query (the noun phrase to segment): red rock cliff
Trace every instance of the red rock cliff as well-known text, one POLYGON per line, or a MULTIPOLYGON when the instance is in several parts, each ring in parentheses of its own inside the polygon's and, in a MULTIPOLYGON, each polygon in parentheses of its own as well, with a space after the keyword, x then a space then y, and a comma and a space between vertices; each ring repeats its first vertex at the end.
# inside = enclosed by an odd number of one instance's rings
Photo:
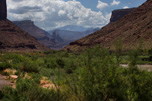
POLYGON ((130 8, 128 9, 121 9, 112 11, 112 15, 110 21, 111 22, 115 22, 123 17, 129 13, 136 8, 130 8))

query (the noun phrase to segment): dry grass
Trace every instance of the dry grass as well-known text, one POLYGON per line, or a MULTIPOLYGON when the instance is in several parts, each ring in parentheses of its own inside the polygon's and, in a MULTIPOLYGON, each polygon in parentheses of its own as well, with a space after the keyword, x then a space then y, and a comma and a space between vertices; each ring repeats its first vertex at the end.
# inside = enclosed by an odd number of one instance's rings
POLYGON ((18 72, 16 71, 18 70, 12 69, 8 68, 10 69, 6 69, 1 72, 5 74, 6 74, 6 73, 10 75, 14 75, 18 72))

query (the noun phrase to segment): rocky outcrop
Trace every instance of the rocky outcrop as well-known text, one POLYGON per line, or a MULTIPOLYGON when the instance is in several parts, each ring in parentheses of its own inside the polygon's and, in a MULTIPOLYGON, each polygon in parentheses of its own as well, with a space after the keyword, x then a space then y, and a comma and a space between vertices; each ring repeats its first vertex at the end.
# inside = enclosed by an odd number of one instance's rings
POLYGON ((14 52, 19 51, 26 51, 24 52, 33 51, 40 51, 49 50, 48 48, 41 44, 33 37, 26 32, 25 32, 11 22, 12 21, 6 20, 1 20, 0 23, 0 51, 14 51, 12 52, 16 51, 14 52))
POLYGON ((60 42, 64 42, 64 41, 60 36, 60 35, 55 32, 57 31, 54 31, 52 35, 53 38, 57 40, 56 41, 60 42))
POLYGON ((7 18, 7 13, 6 0, 0 0, 0 20, 3 20, 7 18))
POLYGON ((136 8, 129 8, 127 9, 121 9, 112 11, 112 15, 110 21, 110 23, 118 21, 120 19, 129 13, 136 8))
POLYGON ((123 44, 123 48, 124 50, 136 48, 141 42, 142 40, 143 44, 142 45, 144 49, 151 49, 152 47, 152 0, 147 0, 146 2, 123 17, 119 20, 115 22, 111 23, 110 23, 104 27, 100 30, 90 35, 76 41, 71 43, 71 45, 65 47, 64 49, 71 51, 78 51, 88 47, 92 47, 98 45, 104 46, 112 50, 114 49, 114 44, 117 40, 121 39, 123 44))

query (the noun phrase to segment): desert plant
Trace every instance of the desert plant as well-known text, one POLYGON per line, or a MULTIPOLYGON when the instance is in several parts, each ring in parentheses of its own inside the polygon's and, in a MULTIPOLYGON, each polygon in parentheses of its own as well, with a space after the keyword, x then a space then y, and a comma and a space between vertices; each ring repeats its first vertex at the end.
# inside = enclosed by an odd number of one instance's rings
POLYGON ((64 68, 65 64, 63 59, 62 58, 58 58, 56 61, 56 62, 60 68, 64 68))
POLYGON ((38 73, 40 70, 40 68, 37 62, 35 61, 29 60, 31 59, 26 59, 23 63, 21 67, 20 68, 21 71, 26 72, 33 72, 38 73))
POLYGON ((4 70, 5 69, 13 67, 12 66, 10 62, 9 64, 9 62, 5 60, 6 61, 2 61, 0 64, 0 70, 4 70))

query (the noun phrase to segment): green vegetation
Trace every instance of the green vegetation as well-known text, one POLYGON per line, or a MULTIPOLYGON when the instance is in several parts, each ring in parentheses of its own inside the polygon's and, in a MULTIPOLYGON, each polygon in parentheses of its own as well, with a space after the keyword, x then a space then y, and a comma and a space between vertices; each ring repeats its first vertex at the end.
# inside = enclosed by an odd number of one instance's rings
MULTIPOLYGON (((137 64, 151 64, 150 58, 152 53, 151 54, 151 50, 146 50, 142 51, 139 49, 128 52, 123 52, 120 47, 116 47, 116 52, 110 52, 106 49, 101 47, 97 47, 92 49, 88 49, 82 53, 68 53, 64 51, 52 51, 44 52, 22 53, 0 53, 0 70, 2 71, 8 68, 17 70, 16 74, 18 77, 16 81, 15 88, 13 88, 10 86, 4 87, 0 92, 0 99, 3 101, 151 101, 152 99, 152 72, 148 72, 147 70, 142 70, 138 69, 137 64), (42 81, 44 77, 53 85, 51 89, 43 87, 43 85, 42 81), (129 64, 129 68, 124 68, 119 65, 123 63, 129 64)), ((4 73, 8 75, 10 73, 4 73)), ((46 82, 45 79, 43 82, 46 82)))

